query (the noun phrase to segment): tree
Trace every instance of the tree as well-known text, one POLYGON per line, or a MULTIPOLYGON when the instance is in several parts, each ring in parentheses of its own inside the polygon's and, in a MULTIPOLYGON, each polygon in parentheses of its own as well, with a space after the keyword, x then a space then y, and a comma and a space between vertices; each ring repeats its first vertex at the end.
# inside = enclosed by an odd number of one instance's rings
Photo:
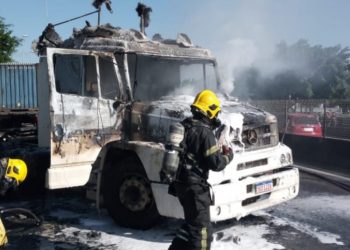
POLYGON ((15 51, 17 47, 21 44, 22 41, 23 40, 13 35, 12 34, 12 30, 10 29, 11 25, 5 23, 4 18, 0 17, 0 63, 9 62, 13 61, 12 60, 11 56, 15 51))

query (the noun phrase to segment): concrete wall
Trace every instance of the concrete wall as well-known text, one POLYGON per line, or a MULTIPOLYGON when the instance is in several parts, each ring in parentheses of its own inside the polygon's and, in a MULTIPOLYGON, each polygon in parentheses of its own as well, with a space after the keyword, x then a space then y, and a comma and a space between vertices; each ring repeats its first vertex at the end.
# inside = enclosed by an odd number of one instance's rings
POLYGON ((292 148, 293 152, 294 160, 297 163, 304 163, 317 166, 326 170, 331 171, 335 171, 350 175, 350 140, 344 140, 325 138, 318 138, 286 134, 283 141, 285 144, 292 148))

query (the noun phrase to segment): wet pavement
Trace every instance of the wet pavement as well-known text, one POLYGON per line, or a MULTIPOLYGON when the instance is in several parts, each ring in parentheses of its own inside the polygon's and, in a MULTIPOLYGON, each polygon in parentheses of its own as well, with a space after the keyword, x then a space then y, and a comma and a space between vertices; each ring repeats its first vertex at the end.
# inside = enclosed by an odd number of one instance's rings
MULTIPOLYGON (((301 172, 301 184, 299 196, 295 199, 269 209, 257 212, 240 220, 231 220, 214 224, 214 239, 211 249, 350 249, 350 235, 348 234, 350 222, 350 192, 334 180, 323 179, 316 175, 301 172)), ((99 215, 93 203, 85 199, 83 189, 72 189, 61 191, 46 191, 41 194, 24 197, 21 195, 0 200, 0 208, 21 207, 31 210, 44 220, 40 226, 32 226, 33 221, 24 220, 15 216, 5 219, 4 223, 7 228, 10 245, 5 249, 136 249, 167 249, 177 229, 181 224, 181 220, 163 219, 156 227, 145 231, 128 229, 115 225, 108 215, 103 209, 99 215)))

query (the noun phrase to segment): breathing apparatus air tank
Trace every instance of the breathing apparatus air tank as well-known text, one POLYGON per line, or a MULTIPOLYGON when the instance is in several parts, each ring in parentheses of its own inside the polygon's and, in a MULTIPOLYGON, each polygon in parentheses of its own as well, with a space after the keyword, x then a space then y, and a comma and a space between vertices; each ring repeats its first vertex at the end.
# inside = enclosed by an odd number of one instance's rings
POLYGON ((162 167, 160 174, 161 181, 169 183, 173 182, 176 178, 177 172, 179 166, 180 156, 179 154, 183 151, 182 147, 180 145, 184 138, 185 129, 183 125, 179 123, 174 124, 170 125, 167 140, 165 146, 165 150, 162 167))

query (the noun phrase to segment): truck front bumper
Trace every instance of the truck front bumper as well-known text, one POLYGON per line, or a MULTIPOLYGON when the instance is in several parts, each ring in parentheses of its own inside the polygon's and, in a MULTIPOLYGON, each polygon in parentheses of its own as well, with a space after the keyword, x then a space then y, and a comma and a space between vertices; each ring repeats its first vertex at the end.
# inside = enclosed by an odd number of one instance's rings
POLYGON ((212 187, 214 203, 210 208, 211 221, 220 221, 233 218, 237 218, 238 219, 257 210, 263 209, 286 201, 295 198, 299 191, 299 171, 297 168, 285 167, 274 173, 257 177, 252 177, 252 176, 233 182, 215 185, 212 187), (272 191, 260 192, 257 189, 257 184, 266 182, 273 183, 272 191))

